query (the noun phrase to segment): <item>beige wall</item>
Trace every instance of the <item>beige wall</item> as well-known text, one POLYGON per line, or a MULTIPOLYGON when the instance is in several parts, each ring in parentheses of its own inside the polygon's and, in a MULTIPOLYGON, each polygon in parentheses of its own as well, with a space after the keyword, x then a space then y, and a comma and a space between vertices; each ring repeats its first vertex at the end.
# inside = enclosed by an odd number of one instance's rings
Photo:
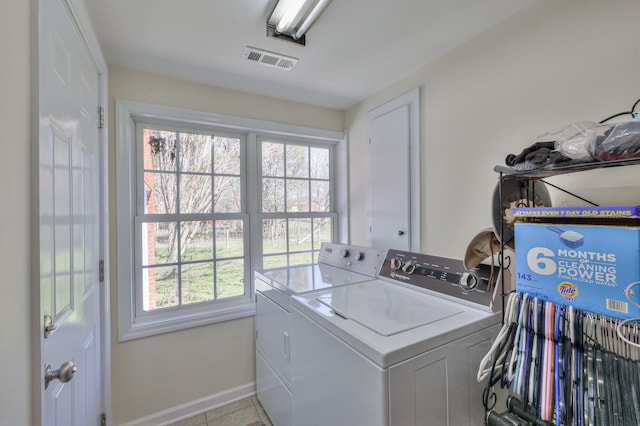
POLYGON ((258 96, 220 88, 195 84, 151 74, 115 67, 109 67, 109 88, 111 116, 113 117, 114 99, 127 100, 215 113, 240 117, 343 132, 343 116, 341 112, 262 96, 258 96))
POLYGON ((30 322, 30 255, 29 251, 30 187, 29 74, 29 0, 9 0, 4 2, 0 16, 0 52, 4 60, 0 72, 1 97, 0 104, 0 127, 2 134, 0 165, 2 176, 0 183, 0 286, 2 293, 0 300, 0 360, 3 370, 0 376, 3 382, 0 398, 0 425, 26 425, 30 424, 30 322))
POLYGON ((640 51, 635 44, 640 35, 637 19, 640 14, 640 2, 633 0, 602 1, 598 0, 540 0, 510 20, 492 29, 347 111, 344 126, 349 129, 351 233, 352 243, 366 243, 365 228, 356 224, 365 223, 366 186, 364 156, 365 114, 372 109, 416 87, 421 90, 422 236, 422 252, 462 259, 467 243, 480 229, 491 225, 491 198, 499 176, 493 170, 494 165, 503 164, 507 153, 518 153, 533 142, 534 137, 546 131, 574 121, 585 120, 598 121, 614 113, 627 110, 640 95, 640 51))
MULTIPOLYGON (((112 402, 114 424, 122 423, 251 383, 255 380, 255 358, 253 317, 121 343, 117 342, 116 278, 113 278, 111 298, 112 302, 112 402)), ((341 112, 189 83, 111 66, 109 70, 109 114, 114 117, 115 99, 128 100, 282 123, 338 131, 343 131, 343 116, 341 112)), ((111 208, 110 217, 116 218, 115 189, 115 163, 112 159, 110 167, 111 208)), ((117 224, 111 223, 111 259, 116 259, 117 224)), ((112 118, 110 125, 110 158, 115 159, 115 124, 112 118)), ((117 277, 116 265, 112 264, 111 277, 117 277)))

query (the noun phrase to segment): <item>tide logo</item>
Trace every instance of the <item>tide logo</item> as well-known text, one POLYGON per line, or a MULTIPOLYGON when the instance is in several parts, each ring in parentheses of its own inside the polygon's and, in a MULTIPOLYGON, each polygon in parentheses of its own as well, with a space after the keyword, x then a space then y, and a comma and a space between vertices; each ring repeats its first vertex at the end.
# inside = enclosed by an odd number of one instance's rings
POLYGON ((569 282, 563 282, 558 285, 558 291, 563 298, 568 301, 574 300, 578 295, 578 288, 573 284, 569 282))

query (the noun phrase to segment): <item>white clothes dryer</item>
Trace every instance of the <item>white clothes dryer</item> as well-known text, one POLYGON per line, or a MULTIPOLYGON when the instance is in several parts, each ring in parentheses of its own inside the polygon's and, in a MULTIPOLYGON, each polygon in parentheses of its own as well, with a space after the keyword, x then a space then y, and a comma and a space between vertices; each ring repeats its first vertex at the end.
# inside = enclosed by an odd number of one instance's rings
POLYGON ((487 351, 500 326, 500 314, 493 311, 491 284, 482 267, 467 273, 461 261, 389 249, 377 280, 329 289, 312 294, 295 296, 291 298, 293 425, 324 426, 482 425, 484 420, 482 400, 483 384, 476 383, 476 373, 480 361, 487 351))
POLYGON ((290 352, 291 331, 290 318, 290 297, 342 286, 376 279, 384 254, 378 250, 371 248, 333 243, 323 243, 318 258, 318 264, 255 272, 256 306, 255 326, 256 334, 256 391, 258 399, 275 426, 292 426, 292 410, 290 352))

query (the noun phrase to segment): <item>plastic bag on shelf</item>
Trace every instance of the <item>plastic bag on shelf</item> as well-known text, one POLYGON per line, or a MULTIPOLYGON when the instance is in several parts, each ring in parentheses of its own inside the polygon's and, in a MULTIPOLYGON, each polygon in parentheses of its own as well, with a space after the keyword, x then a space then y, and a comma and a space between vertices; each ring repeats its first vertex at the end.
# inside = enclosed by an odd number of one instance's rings
POLYGON ((592 161, 592 156, 588 148, 595 142, 596 136, 596 123, 589 121, 575 122, 538 136, 537 140, 546 140, 555 141, 555 149, 560 152, 563 156, 575 161, 592 161))
POLYGON ((596 123, 588 121, 581 121, 572 123, 542 134, 536 137, 536 142, 523 150, 520 154, 509 154, 506 158, 505 163, 517 170, 531 170, 551 164, 559 165, 568 161, 579 162, 594 161, 589 149, 596 140, 596 123))
POLYGON ((596 159, 602 161, 617 160, 633 158, 640 158, 640 122, 636 121, 628 121, 619 123, 599 125, 595 127, 597 136, 589 148, 591 155, 596 159))

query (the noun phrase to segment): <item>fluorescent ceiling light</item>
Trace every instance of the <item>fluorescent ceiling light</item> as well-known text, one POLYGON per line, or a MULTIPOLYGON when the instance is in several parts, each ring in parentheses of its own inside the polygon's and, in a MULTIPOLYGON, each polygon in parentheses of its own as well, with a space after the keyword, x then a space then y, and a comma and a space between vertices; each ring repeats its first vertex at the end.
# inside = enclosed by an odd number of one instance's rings
POLYGON ((329 4, 331 0, 279 0, 267 23, 268 27, 274 28, 277 35, 285 35, 297 40, 301 38, 329 4))

